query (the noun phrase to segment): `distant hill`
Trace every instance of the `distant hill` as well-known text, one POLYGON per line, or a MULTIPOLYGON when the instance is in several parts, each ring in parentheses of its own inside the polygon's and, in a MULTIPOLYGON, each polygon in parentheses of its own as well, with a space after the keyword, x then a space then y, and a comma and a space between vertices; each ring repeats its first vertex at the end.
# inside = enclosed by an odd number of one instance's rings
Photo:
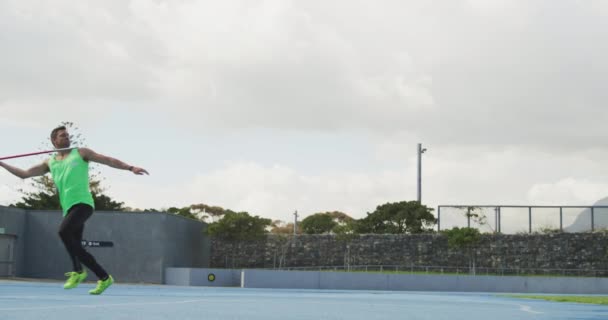
MULTIPOLYGON (((570 226, 564 228, 564 231, 569 232, 584 232, 591 231, 590 218, 590 209, 585 209, 581 211, 581 212, 570 226)), ((596 229, 608 228, 608 209, 596 209, 594 215, 594 224, 596 229)), ((594 203, 594 206, 608 206, 608 196, 594 203)))

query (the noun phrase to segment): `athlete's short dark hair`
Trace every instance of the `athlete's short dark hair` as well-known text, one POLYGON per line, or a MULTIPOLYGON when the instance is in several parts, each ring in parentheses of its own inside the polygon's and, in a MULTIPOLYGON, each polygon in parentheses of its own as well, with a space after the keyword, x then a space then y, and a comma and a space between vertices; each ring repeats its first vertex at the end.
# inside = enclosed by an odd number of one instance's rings
POLYGON ((68 129, 64 126, 59 126, 52 130, 50 137, 52 141, 56 138, 59 131, 67 130, 68 129))

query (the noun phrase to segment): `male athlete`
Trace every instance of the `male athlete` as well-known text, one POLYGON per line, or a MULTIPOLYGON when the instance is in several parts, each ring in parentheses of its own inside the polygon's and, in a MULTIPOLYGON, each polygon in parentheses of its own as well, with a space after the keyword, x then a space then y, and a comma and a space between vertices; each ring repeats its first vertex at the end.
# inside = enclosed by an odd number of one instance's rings
MULTIPOLYGON (((85 250, 81 244, 85 222, 93 214, 94 202, 89 186, 89 162, 95 162, 119 169, 128 170, 138 175, 148 174, 147 170, 137 167, 131 166, 119 160, 99 154, 88 148, 75 148, 68 150, 59 151, 44 162, 27 170, 23 170, 0 162, 0 166, 14 175, 23 179, 43 175, 50 172, 58 191, 64 218, 59 229, 59 235, 65 246, 72 261, 73 271, 65 274, 68 278, 64 286, 65 290, 77 287, 87 276, 87 272, 83 269, 81 262, 99 278, 96 288, 89 291, 90 294, 98 295, 104 292, 109 286, 113 284, 114 280, 95 259, 92 255, 85 250)), ((56 149, 70 148, 70 137, 65 126, 61 126, 52 130, 51 141, 56 149)))

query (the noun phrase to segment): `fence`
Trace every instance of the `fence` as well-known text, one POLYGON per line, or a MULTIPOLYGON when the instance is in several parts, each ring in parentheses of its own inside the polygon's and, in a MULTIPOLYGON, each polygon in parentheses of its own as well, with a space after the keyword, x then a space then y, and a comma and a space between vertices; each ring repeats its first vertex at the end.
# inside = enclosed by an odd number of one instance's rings
POLYGON ((531 233, 535 231, 548 232, 554 231, 565 232, 581 232, 594 231, 608 227, 608 206, 531 206, 509 205, 439 205, 437 211, 437 230, 441 232, 441 228, 446 226, 455 227, 472 226, 481 229, 486 228, 493 232, 504 233, 519 233, 526 232, 531 233), (523 230, 521 228, 527 221, 527 228, 523 230), (565 223, 572 223, 566 228, 565 223))
POLYGON ((299 267, 267 268, 274 270, 301 271, 333 271, 356 272, 370 272, 391 273, 410 274, 475 275, 514 276, 561 276, 584 277, 608 277, 608 270, 586 269, 535 268, 497 268, 477 267, 463 266, 459 267, 447 266, 434 266, 412 265, 361 265, 339 266, 319 266, 299 267))

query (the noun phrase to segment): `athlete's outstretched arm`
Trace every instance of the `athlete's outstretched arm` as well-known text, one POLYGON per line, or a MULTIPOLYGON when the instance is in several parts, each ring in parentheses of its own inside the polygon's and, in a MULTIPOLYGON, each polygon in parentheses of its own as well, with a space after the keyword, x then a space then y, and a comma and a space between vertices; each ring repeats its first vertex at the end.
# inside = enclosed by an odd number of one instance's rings
POLYGON ((79 148, 79 152, 85 161, 89 161, 98 163, 106 165, 115 168, 124 170, 128 170, 138 175, 149 174, 146 170, 142 168, 129 165, 117 159, 110 157, 97 153, 92 150, 88 148, 79 148))
POLYGON ((22 179, 24 179, 37 176, 41 176, 49 172, 49 168, 46 161, 38 165, 34 166, 29 169, 25 170, 12 166, 0 161, 0 166, 4 168, 9 172, 14 175, 22 179))

